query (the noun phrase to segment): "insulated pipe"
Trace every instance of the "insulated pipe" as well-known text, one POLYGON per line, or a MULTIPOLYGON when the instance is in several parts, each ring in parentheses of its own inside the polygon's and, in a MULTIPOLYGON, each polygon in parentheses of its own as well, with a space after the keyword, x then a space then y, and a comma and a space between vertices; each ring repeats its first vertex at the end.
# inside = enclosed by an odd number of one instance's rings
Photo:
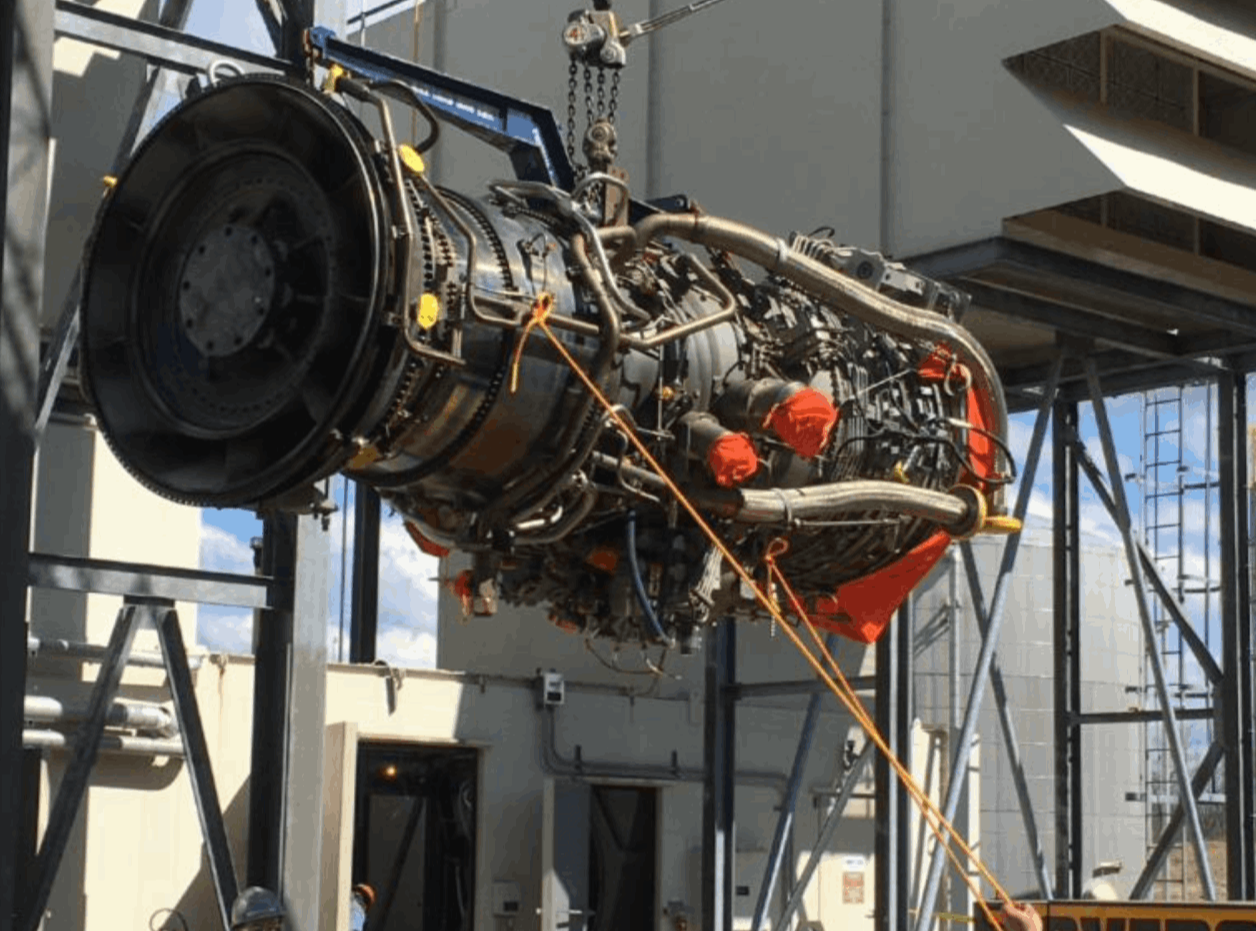
POLYGON ((813 293, 820 299, 872 325, 899 336, 929 342, 946 342, 971 369, 977 390, 990 398, 995 410, 995 422, 990 428, 999 436, 1007 436, 1007 411, 1005 397, 993 363, 984 349, 968 332, 940 315, 907 307, 850 278, 790 249, 783 241, 748 226, 725 219, 687 214, 659 214, 645 219, 635 226, 637 249, 643 249, 654 237, 669 235, 739 255, 813 293))
MULTIPOLYGON (((179 732, 178 725, 174 717, 166 708, 151 704, 135 704, 115 701, 106 712, 105 724, 112 726, 133 728, 153 732, 164 738, 175 738, 179 732)), ((25 695, 23 706, 24 719, 33 722, 46 723, 62 721, 73 722, 85 720, 88 713, 86 706, 67 705, 60 700, 50 696, 25 695)))
POLYGON ((858 480, 797 488, 749 489, 698 491, 692 496, 695 503, 721 517, 749 523, 789 523, 796 519, 820 518, 848 512, 887 510, 934 521, 957 536, 966 536, 980 529, 984 516, 977 501, 978 493, 962 485, 950 493, 873 480, 858 480), (963 497, 970 494, 973 500, 965 501, 963 497))
MULTIPOLYGON (((112 734, 103 734, 100 739, 100 751, 131 755, 184 757, 184 749, 180 739, 160 739, 112 734)), ((67 749, 71 747, 70 739, 66 734, 53 730, 37 730, 25 729, 22 734, 23 746, 30 749, 67 749)))
MULTIPOLYGON (((42 655, 50 657, 96 661, 103 660, 106 654, 106 648, 99 645, 61 639, 27 637, 27 652, 30 657, 42 655)), ((128 660, 128 665, 146 668, 165 668, 164 660, 159 653, 132 653, 128 660)), ((195 670, 199 668, 203 659, 199 656, 189 657, 189 668, 195 670)))

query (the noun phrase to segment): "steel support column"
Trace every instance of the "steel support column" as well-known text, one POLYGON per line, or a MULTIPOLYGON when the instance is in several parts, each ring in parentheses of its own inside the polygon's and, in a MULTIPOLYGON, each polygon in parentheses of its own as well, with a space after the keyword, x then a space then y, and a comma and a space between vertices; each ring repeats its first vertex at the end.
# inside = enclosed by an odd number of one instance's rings
POLYGON ((1256 762, 1253 757, 1253 648, 1249 598, 1246 457, 1246 376, 1232 371, 1218 378, 1218 426, 1220 523, 1222 579, 1221 601, 1223 676, 1220 685, 1220 697, 1226 804, 1228 897, 1247 901, 1256 897, 1256 859, 1253 786, 1256 762))
POLYGON ((1072 441, 1078 422, 1077 402, 1057 402, 1054 410, 1053 437, 1054 685, 1055 839, 1056 880, 1055 891, 1057 898, 1076 899, 1082 897, 1082 855, 1081 728, 1076 717, 1081 711, 1080 682, 1080 575, 1079 474, 1077 450, 1072 441))
POLYGON ((378 618, 381 499, 375 490, 364 484, 356 486, 349 655, 350 663, 372 663, 376 658, 378 618))
POLYGON ((52 807, 34 868, 34 879, 29 896, 23 904, 18 927, 24 931, 36 931, 42 922, 44 914, 69 836, 87 791, 90 775, 98 754, 108 711, 117 692, 142 614, 150 616, 154 609, 150 604, 131 602, 121 608, 116 619, 105 658, 102 663, 91 695, 87 716, 76 730, 73 752, 68 762, 52 807))
POLYGON ((26 679, 27 565, 31 523, 35 408, 37 388, 48 160, 51 133, 52 49, 52 13, 41 0, 0 0, 0 217, 4 223, 0 253, 0 472, 5 486, 0 498, 0 675, 0 931, 15 928, 19 904, 18 869, 28 853, 23 848, 26 800, 35 787, 23 784, 22 710, 26 679))
MULTIPOLYGON (((798 794, 809 757, 823 696, 818 692, 812 694, 808 702, 792 767, 788 779, 756 904, 751 923, 751 931, 759 931, 763 924, 780 871, 786 846, 786 840, 792 830, 798 794)), ((837 642, 837 635, 829 634, 825 641, 825 649, 831 656, 837 642)))
POLYGON ((1097 427, 1109 474, 1110 490, 1116 509, 1117 525, 1123 539, 1134 592, 1143 629, 1148 660, 1152 668, 1156 691, 1163 716, 1164 728, 1174 763, 1179 792, 1183 802, 1206 899, 1213 901, 1216 895, 1198 811, 1190 785, 1190 777, 1180 733, 1168 691, 1162 660, 1157 645, 1157 638, 1149 607, 1142 569, 1142 561, 1135 541, 1121 471, 1094 359, 1086 358, 1086 373, 1097 427))
POLYGON ((321 865, 321 809, 325 715, 327 617, 329 590, 329 541, 317 518, 275 514, 264 519, 262 571, 293 590, 292 609, 256 612, 254 635, 255 667, 248 882, 279 892, 287 911, 287 927, 296 931, 312 931, 317 927, 321 865))
MULTIPOLYGON (((876 931, 900 931, 907 928, 910 903, 911 838, 907 791, 883 754, 875 760, 875 924, 876 931)), ((900 609, 896 621, 876 645, 876 684, 875 723, 894 756, 911 772, 912 674, 912 618, 909 603, 900 609)))
POLYGON ((732 931, 733 923, 735 796, 735 700, 729 687, 734 683, 736 674, 736 628, 733 619, 725 619, 715 625, 706 647, 705 664, 703 823, 702 870, 703 927, 709 931, 732 931))
MULTIPOLYGON (((997 657, 991 661, 990 678, 1006 752, 1030 849, 1034 857, 1040 895, 1045 899, 1052 899, 1052 888, 1038 831, 1013 720, 1011 716, 1005 687, 997 657)), ((970 542, 962 541, 961 549, 975 616, 983 640, 987 635, 989 626, 975 557, 970 542)))
MULTIPOLYGON (((961 732, 955 749, 943 812, 946 821, 954 820, 964 782, 964 777, 1006 608, 1009 585, 1019 549, 1021 535, 1018 531, 1007 538, 992 596, 988 628, 984 635, 973 677, 961 732)), ((1030 443, 1019 479, 1019 487, 1013 514, 1017 521, 1024 522, 1037 471, 1037 467, 1065 356, 1058 355, 1052 367, 1038 410, 1030 443)), ((940 883, 946 860, 946 851, 940 844, 934 850, 919 912, 916 931, 928 931, 932 923, 940 883)))

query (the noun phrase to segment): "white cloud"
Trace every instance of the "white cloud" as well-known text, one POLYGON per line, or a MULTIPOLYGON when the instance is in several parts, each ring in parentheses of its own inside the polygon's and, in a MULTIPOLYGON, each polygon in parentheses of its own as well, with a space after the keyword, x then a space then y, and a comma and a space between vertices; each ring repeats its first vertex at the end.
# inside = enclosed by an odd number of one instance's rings
POLYGON ((248 541, 240 538, 217 526, 201 521, 200 568, 205 570, 252 575, 254 570, 252 549, 248 541))
POLYGON ((251 612, 244 612, 234 608, 230 609, 211 606, 201 606, 198 612, 197 641, 212 652, 250 655, 252 651, 252 639, 253 617, 251 612))
POLYGON ((410 668, 434 668, 436 664, 437 641, 435 634, 427 631, 404 630, 398 627, 380 631, 377 641, 377 656, 393 665, 410 668))
POLYGON ((440 561, 436 558, 423 553, 409 536, 399 518, 385 517, 381 525, 380 570, 381 610, 392 610, 402 614, 411 614, 418 610, 429 610, 434 613, 439 592, 440 561))

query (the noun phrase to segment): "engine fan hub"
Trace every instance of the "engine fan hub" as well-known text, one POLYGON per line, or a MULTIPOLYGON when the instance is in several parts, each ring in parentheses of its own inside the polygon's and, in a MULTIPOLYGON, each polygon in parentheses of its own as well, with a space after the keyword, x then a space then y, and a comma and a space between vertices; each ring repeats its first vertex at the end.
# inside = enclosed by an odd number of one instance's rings
POLYGON ((263 236, 251 229, 225 224, 202 237, 188 255, 181 278, 179 303, 179 314, 184 333, 192 344, 206 357, 226 357, 238 352, 259 334, 274 300, 276 288, 274 252, 263 236))

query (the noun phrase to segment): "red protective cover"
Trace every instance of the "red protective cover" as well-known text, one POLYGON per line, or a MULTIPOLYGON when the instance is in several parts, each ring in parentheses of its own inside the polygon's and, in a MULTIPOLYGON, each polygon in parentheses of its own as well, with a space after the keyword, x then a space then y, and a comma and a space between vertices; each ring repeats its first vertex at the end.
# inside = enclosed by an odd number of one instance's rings
POLYGON ((810 619, 815 625, 859 642, 870 644, 879 639, 897 610, 907 596, 925 577, 946 551, 952 537, 944 531, 937 531, 918 546, 884 568, 839 587, 833 596, 816 598, 815 612, 810 619))
MULTIPOLYGON (((991 400, 971 386, 971 377, 966 366, 961 363, 955 363, 952 350, 944 343, 940 343, 917 367, 919 375, 927 383, 943 382, 954 365, 956 377, 969 385, 966 394, 967 421, 978 430, 969 430, 968 444, 970 460, 974 471, 981 480, 995 476, 995 449, 993 441, 979 430, 992 430, 994 419, 991 400)), ((973 484, 980 488, 985 482, 969 479, 964 484, 973 484)))
POLYGON ((759 464, 757 452, 750 437, 743 433, 735 433, 729 432, 720 437, 708 448, 707 463, 717 484, 723 487, 731 487, 746 481, 757 472, 759 464))
POLYGON ((807 387, 800 390, 773 408, 767 418, 767 423, 781 439, 799 455, 809 459, 818 455, 824 448, 839 417, 838 412, 828 397, 816 389, 807 387))
POLYGON ((448 555, 450 550, 429 540, 423 536, 416 525, 410 521, 404 521, 405 529, 421 551, 429 555, 442 558, 448 555))

